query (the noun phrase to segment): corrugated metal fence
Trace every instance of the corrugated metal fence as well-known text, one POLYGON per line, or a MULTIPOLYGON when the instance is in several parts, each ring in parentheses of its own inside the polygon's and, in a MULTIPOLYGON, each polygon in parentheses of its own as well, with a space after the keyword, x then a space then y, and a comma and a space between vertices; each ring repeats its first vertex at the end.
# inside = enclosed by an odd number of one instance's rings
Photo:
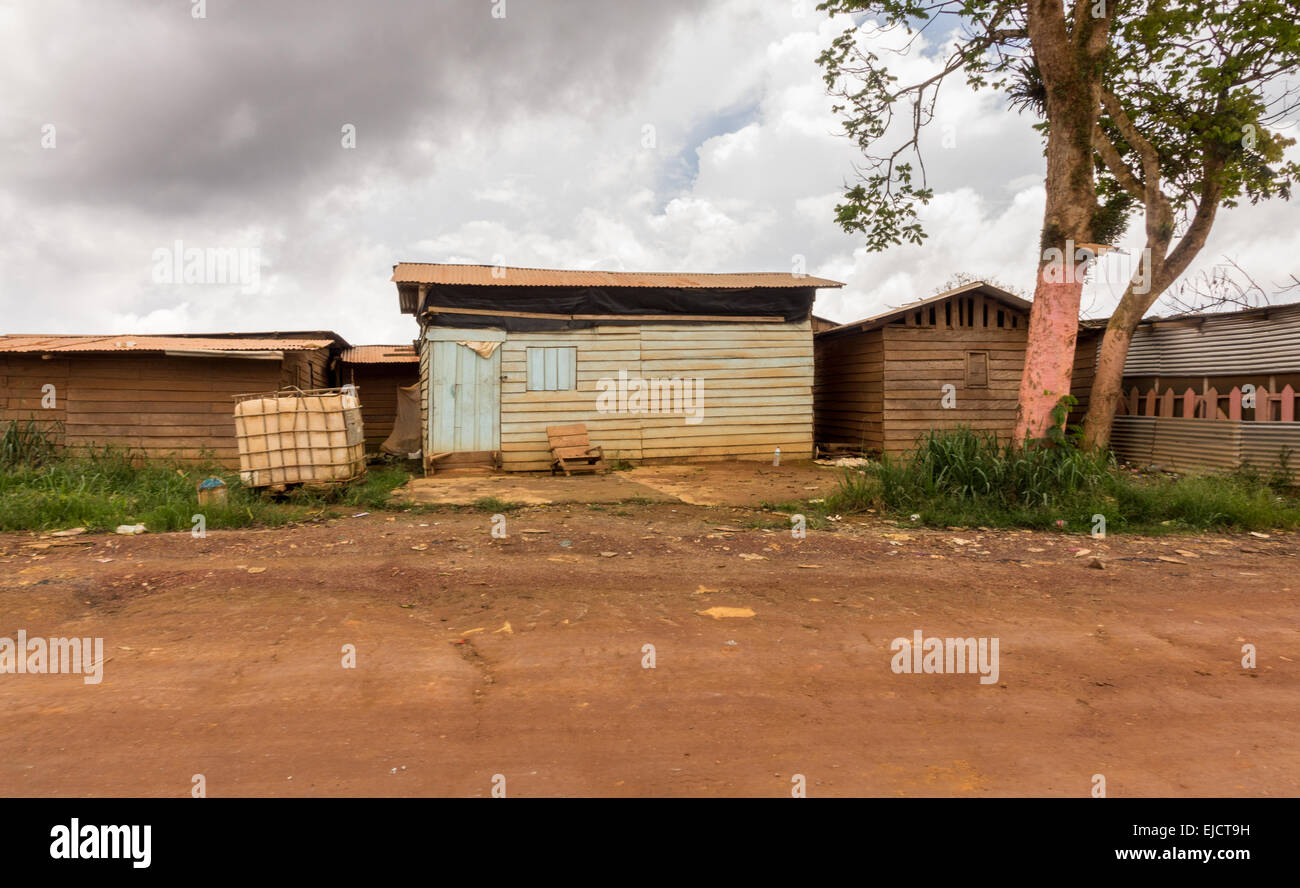
MULTIPOLYGON (((1115 417, 1110 442, 1118 457, 1136 465, 1156 464, 1165 469, 1181 471, 1196 470, 1227 471, 1246 463, 1262 471, 1275 470, 1284 447, 1300 455, 1300 423, 1261 422, 1228 420, 1207 421, 1200 419, 1122 415, 1115 417)), ((1289 467, 1294 480, 1300 473, 1300 456, 1289 467)))

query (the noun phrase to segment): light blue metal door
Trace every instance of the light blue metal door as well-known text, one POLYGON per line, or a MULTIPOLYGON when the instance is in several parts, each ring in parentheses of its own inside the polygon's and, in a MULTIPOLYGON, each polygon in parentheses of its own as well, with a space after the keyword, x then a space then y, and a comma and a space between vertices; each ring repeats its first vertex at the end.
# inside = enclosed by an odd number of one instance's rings
POLYGON ((432 352, 430 397, 431 453, 500 450, 500 414, 499 401, 501 348, 497 347, 487 359, 467 347, 452 341, 431 342, 432 352))

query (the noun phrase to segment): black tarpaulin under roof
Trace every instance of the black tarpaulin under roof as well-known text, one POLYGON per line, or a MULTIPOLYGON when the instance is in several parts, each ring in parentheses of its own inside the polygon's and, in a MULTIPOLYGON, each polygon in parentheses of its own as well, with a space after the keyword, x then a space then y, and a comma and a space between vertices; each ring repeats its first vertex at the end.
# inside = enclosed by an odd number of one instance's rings
POLYGON ((400 263, 394 267, 393 281, 398 284, 403 309, 439 326, 490 326, 516 330, 566 329, 605 324, 663 322, 667 323, 732 321, 793 322, 808 319, 816 288, 842 286, 839 282, 805 275, 777 272, 719 273, 640 272, 540 269, 437 263, 400 263))
POLYGON ((597 325, 651 323, 661 318, 664 323, 714 322, 718 320, 796 322, 809 318, 815 292, 813 287, 728 288, 578 287, 496 287, 429 285, 423 304, 423 317, 434 325, 475 327, 490 326, 516 331, 579 329, 597 325))

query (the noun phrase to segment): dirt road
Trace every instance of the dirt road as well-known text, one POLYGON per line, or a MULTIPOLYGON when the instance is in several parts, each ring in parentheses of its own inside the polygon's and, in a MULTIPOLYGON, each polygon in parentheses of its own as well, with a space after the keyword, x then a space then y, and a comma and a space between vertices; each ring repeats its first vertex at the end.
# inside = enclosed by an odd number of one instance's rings
POLYGON ((79 538, 70 545, 31 547, 34 536, 0 536, 0 636, 98 636, 104 639, 103 681, 91 686, 81 676, 0 674, 0 796, 188 795, 199 773, 210 796, 490 795, 495 774, 504 776, 507 795, 785 795, 803 774, 809 795, 1087 795, 1101 773, 1109 795, 1300 795, 1300 609, 1294 536, 1092 540, 1087 537, 1013 532, 930 531, 851 521, 795 541, 774 514, 676 504, 535 507, 509 516, 504 540, 491 537, 492 516, 472 511, 376 515, 286 530, 79 538), (895 674, 890 641, 922 634, 999 639, 997 683, 969 674, 895 674), (711 608, 751 609, 752 618, 700 615, 711 608), (1242 668, 1244 644, 1257 646, 1258 665, 1242 668), (344 645, 355 645, 356 668, 343 668, 344 645))

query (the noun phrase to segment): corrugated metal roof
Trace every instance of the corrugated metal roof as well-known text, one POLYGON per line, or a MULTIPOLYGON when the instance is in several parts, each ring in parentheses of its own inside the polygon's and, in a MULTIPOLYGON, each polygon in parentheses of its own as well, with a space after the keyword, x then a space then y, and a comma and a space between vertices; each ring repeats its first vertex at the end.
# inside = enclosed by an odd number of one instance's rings
POLYGON ((1135 333, 1126 358, 1124 374, 1128 376, 1184 376, 1250 373, 1291 372, 1300 370, 1300 304, 1229 313, 1196 315, 1144 321, 1135 333))
POLYGON ((1031 309, 1032 303, 993 285, 977 281, 884 312, 865 319, 844 324, 818 332, 824 334, 842 332, 850 329, 867 330, 882 326, 907 313, 954 296, 978 290, 983 294, 1016 309, 1027 312, 1031 309))
POLYGON ((62 353, 200 351, 222 352, 311 350, 330 347, 333 343, 328 339, 228 338, 214 338, 198 336, 144 336, 122 335, 111 336, 65 335, 0 335, 0 353, 62 353))
POLYGON ((346 349, 340 354, 340 361, 344 363, 363 364, 396 363, 413 363, 419 360, 413 345, 373 345, 357 346, 346 349))
POLYGON ((780 272, 727 273, 630 272, 521 268, 497 266, 404 262, 394 266, 392 281, 398 283, 488 286, 683 288, 705 289, 718 288, 724 289, 842 287, 842 282, 780 272))

